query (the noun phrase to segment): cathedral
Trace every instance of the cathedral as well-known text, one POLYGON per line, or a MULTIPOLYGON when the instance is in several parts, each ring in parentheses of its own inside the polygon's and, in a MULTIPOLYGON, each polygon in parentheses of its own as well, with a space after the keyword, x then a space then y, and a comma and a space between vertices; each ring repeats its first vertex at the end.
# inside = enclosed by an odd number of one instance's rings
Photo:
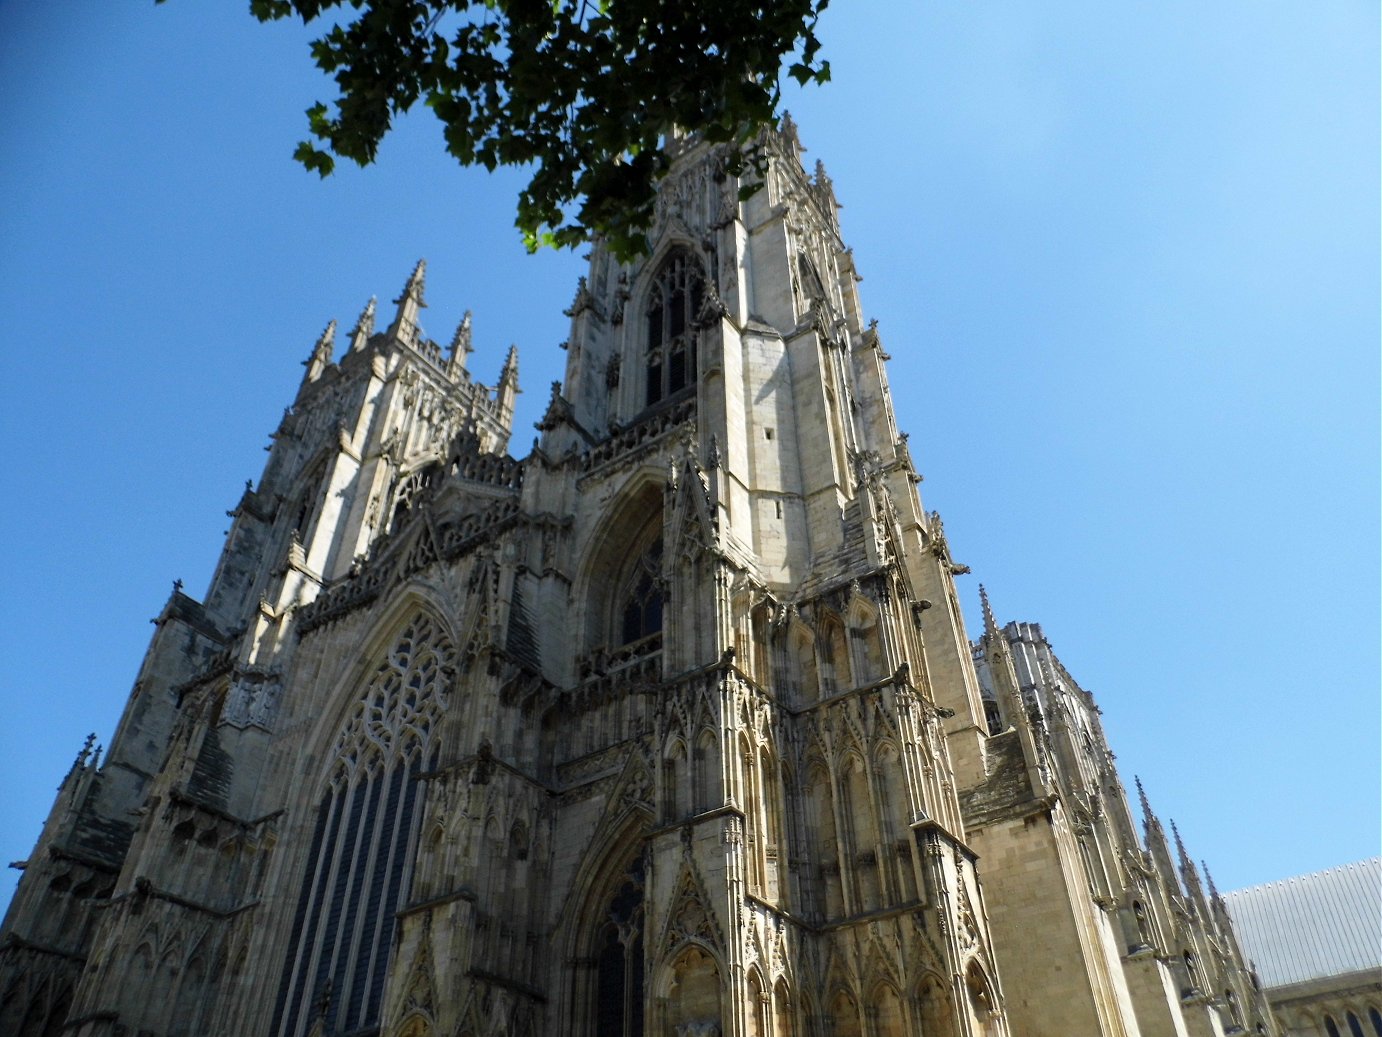
POLYGON ((985 596, 979 637, 966 632, 942 519, 923 510, 906 435, 895 422, 881 334, 863 313, 829 178, 804 171, 794 126, 760 137, 762 163, 739 172, 722 145, 675 139, 645 258, 623 264, 597 246, 572 301, 565 365, 525 458, 511 452, 519 357, 511 348, 493 385, 476 380, 469 313, 444 348, 421 331, 426 266, 420 262, 390 309, 369 304, 348 334, 326 326, 256 484, 246 485, 205 597, 172 591, 107 751, 84 747, 65 776, 0 932, 0 1035, 94 1037, 1211 1037, 1278 1033, 1216 888, 1139 793, 1136 817, 1092 701, 1033 623, 999 623, 985 596))

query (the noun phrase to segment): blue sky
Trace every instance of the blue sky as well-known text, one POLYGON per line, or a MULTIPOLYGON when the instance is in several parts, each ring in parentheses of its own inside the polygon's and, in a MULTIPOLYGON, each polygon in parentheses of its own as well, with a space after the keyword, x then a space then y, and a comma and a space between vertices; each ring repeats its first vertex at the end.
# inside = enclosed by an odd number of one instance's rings
MULTIPOLYGON (((1002 618, 1038 621, 1073 675, 1096 694, 1128 785, 1135 772, 1225 890, 1372 856, 1379 847, 1378 7, 1363 2, 855 2, 832 7, 821 30, 836 82, 787 97, 806 145, 835 181, 868 315, 878 318, 927 507, 941 510, 957 558, 975 570, 961 586, 975 631, 979 580, 1002 618)), ((89 730, 108 740, 173 579, 203 592, 244 479, 259 477, 264 447, 328 318, 349 327, 368 297, 394 298, 418 256, 429 259, 427 332, 445 342, 466 307, 475 310, 475 371, 492 380, 511 341, 520 345, 523 386, 514 450, 525 453, 550 381, 558 377, 579 256, 523 253, 511 223, 519 177, 457 169, 426 118, 409 119, 373 168, 318 181, 289 161, 309 103, 328 94, 308 62, 301 28, 257 25, 239 4, 170 3, 0 6, 0 309, 10 321, 0 395, 10 471, 0 530, 10 550, 1 596, 0 863, 27 857, 61 777, 89 730)))

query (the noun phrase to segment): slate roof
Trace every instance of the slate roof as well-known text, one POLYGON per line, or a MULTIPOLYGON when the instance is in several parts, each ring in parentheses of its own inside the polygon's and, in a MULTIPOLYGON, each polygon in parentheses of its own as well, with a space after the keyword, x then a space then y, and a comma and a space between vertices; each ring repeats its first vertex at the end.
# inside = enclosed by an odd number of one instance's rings
POLYGON ((1370 969, 1382 970, 1382 858, 1374 858, 1326 870, 1227 893, 1224 897, 1243 951, 1255 964, 1263 986, 1270 988, 1370 969))

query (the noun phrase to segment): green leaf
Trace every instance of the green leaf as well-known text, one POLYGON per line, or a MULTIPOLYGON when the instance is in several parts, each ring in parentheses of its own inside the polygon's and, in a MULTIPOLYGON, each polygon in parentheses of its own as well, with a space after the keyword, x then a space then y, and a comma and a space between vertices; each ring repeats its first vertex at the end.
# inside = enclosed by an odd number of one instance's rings
MULTIPOLYGON (((446 149, 462 165, 523 166, 530 179, 518 198, 516 223, 526 248, 570 247, 598 236, 622 259, 646 249, 657 183, 670 164, 660 142, 670 126, 695 126, 707 142, 732 149, 747 146, 754 157, 745 165, 735 151, 727 151, 729 172, 737 177, 751 168, 759 181, 764 167, 751 142, 774 119, 783 73, 802 84, 829 81, 829 63, 818 60, 817 22, 828 0, 780 0, 758 5, 731 0, 670 4, 663 0, 427 0, 249 0, 251 15, 265 22, 295 15, 309 22, 330 11, 332 20, 310 46, 310 58, 333 79, 338 93, 330 104, 318 102, 306 110, 309 137, 293 154, 305 168, 327 176, 341 156, 369 165, 397 116, 419 100, 442 122, 446 149), (449 40, 436 30, 447 15, 456 16, 449 40)), ((757 182, 738 188, 745 199, 762 187, 757 182)))

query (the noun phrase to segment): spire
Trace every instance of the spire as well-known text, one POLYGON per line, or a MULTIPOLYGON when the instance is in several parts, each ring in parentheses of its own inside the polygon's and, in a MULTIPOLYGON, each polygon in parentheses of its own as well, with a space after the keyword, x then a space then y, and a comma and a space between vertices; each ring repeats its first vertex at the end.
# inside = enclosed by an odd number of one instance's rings
POLYGON ((394 301, 397 305, 396 315, 388 330, 390 335, 399 341, 414 344, 420 339, 421 333, 418 324, 419 311, 426 306, 424 299, 426 260, 421 258, 416 265, 405 286, 401 295, 394 301))
POLYGON ((372 296, 358 319, 355 327, 352 331, 351 345, 348 352, 354 353, 361 351, 366 347, 369 338, 374 334, 377 299, 372 296))
POLYGON ((1210 910, 1216 924, 1222 931, 1231 929, 1232 924, 1226 902, 1218 890, 1207 864, 1203 859, 1200 863, 1208 886, 1210 910))
POLYGON ((1145 845, 1151 856, 1152 862, 1168 891, 1179 894, 1181 890, 1164 828, 1152 808, 1139 777, 1135 777, 1135 782, 1143 815, 1145 845))
POLYGON ((1208 886, 1211 899, 1216 901, 1220 899, 1220 895, 1206 862, 1202 860, 1199 865, 1204 874, 1208 886))
POLYGON ((468 356, 473 350, 472 339, 472 313, 467 308, 457 328, 450 345, 448 360, 448 372, 454 375, 466 368, 468 356))
POLYGON ((335 346, 335 334, 337 326, 336 320, 332 319, 327 325, 315 345, 312 353, 304 365, 307 369, 304 382, 315 382, 332 362, 335 346))
POLYGON ((511 422, 516 396, 520 390, 518 386, 518 351, 516 345, 511 345, 499 378, 496 391, 496 397, 502 420, 507 424, 511 422))
POLYGON ((1152 809, 1139 776, 1135 775, 1135 783, 1144 820, 1144 827, 1150 831, 1153 827, 1160 828, 1160 823, 1152 809))
POLYGON ((979 590, 984 627, 984 638, 995 644, 1000 643, 1001 635, 988 598, 985 586, 980 583, 979 590))
POLYGON ((1202 903, 1204 899, 1203 889, 1201 885, 1198 872, 1194 863, 1190 858, 1173 819, 1171 825, 1174 840, 1176 845, 1182 879, 1187 893, 1193 899, 1202 903))

